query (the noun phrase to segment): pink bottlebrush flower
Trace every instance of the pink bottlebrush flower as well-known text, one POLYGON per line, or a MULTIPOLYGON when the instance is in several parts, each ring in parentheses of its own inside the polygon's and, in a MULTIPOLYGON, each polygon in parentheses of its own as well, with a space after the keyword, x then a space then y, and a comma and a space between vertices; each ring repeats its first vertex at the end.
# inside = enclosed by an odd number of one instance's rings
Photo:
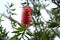
POLYGON ((29 25, 30 25, 32 18, 32 11, 31 7, 27 6, 23 7, 22 13, 22 17, 21 22, 24 26, 29 25))

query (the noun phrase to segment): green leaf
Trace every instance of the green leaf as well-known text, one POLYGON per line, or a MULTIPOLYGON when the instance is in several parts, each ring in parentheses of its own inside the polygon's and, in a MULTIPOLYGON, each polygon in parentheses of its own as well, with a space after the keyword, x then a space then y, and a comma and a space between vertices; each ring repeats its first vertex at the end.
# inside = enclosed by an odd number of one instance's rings
POLYGON ((49 25, 49 27, 53 27, 53 28, 58 26, 59 24, 56 22, 51 22, 49 25))
POLYGON ((34 35, 30 32, 25 33, 29 35, 29 36, 33 36, 34 35))
POLYGON ((14 36, 9 39, 11 40, 18 40, 18 36, 20 35, 14 35, 14 36))
POLYGON ((2 30, 0 26, 0 31, 2 34, 2 30))
POLYGON ((11 33, 19 33, 21 31, 14 31, 11 33))
POLYGON ((12 13, 12 15, 18 15, 16 13, 12 13))
POLYGON ((25 2, 23 3, 21 4, 28 4, 25 2))
POLYGON ((12 15, 18 15, 16 13, 8 12, 12 15))
POLYGON ((6 8, 10 8, 6 5, 5 6, 6 8))
POLYGON ((11 9, 11 11, 15 11, 17 9, 11 9))
POLYGON ((20 27, 18 28, 14 28, 19 31, 20 31, 20 32, 25 30, 25 28, 24 27, 20 27))
POLYGON ((35 19, 32 17, 33 23, 36 23, 35 19))
POLYGON ((40 22, 43 27, 44 22, 42 21, 40 21, 40 22))
POLYGON ((0 17, 0 23, 3 21, 5 20, 2 20, 2 14, 0 17))
POLYGON ((22 34, 21 33, 17 33, 19 34, 15 34, 12 38, 11 36, 10 40, 18 40, 18 36, 22 34))
POLYGON ((28 40, 30 40, 29 37, 27 36, 26 35, 24 36, 28 38, 28 40))
POLYGON ((53 9, 52 10, 52 14, 55 15, 59 13, 59 9, 55 8, 53 9))
POLYGON ((14 4, 12 2, 11 5, 8 7, 12 7, 14 4))
POLYGON ((37 10, 37 16, 38 16, 42 15, 40 14, 40 10, 37 10))

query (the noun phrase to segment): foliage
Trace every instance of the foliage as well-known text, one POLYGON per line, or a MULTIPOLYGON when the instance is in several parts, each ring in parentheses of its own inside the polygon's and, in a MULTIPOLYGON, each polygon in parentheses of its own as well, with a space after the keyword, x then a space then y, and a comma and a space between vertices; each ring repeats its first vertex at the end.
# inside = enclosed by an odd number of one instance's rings
POLYGON ((8 31, 7 33, 5 28, 4 30, 1 24, 1 23, 3 20, 2 21, 2 16, 0 16, 0 40, 8 40, 9 37, 6 35, 8 35, 8 31))

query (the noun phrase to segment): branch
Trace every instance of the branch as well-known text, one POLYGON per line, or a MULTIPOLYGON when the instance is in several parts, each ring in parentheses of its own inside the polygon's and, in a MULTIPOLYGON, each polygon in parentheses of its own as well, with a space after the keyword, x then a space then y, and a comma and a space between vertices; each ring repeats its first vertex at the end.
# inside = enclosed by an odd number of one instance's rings
POLYGON ((9 17, 4 14, 0 14, 1 15, 8 19, 17 23, 19 24, 17 25, 22 25, 17 21, 13 19, 13 18, 9 16, 9 17))
MULTIPOLYGON (((17 25, 22 25, 20 23, 12 18, 7 16, 4 14, 0 14, 1 15, 5 17, 10 20, 15 22, 19 24, 17 25)), ((23 37, 23 36, 25 32, 28 27, 23 31, 23 32, 20 39, 19 40, 22 38, 25 40, 23 37)))
POLYGON ((60 39, 60 35, 52 28, 51 29, 60 39))
POLYGON ((56 4, 60 9, 60 5, 54 1, 53 3, 56 4))
MULTIPOLYGON (((60 38, 60 35, 55 30, 53 30, 53 28, 50 29, 60 38)), ((50 16, 51 19, 53 19, 51 14, 50 14, 49 13, 52 13, 48 11, 45 7, 44 8, 47 11, 47 14, 50 16), (49 12, 49 13, 48 12, 49 12)))

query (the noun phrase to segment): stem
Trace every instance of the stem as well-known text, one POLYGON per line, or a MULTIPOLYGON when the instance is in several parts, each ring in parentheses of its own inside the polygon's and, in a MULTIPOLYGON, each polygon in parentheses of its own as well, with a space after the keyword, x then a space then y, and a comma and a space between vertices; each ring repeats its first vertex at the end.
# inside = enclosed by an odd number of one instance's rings
POLYGON ((4 14, 0 14, 1 15, 8 19, 17 23, 19 24, 17 25, 22 25, 17 21, 13 19, 13 18, 9 16, 9 17, 4 14))
POLYGON ((26 26, 27 28, 26 28, 25 29, 22 34, 19 40, 21 40, 22 37, 24 40, 25 40, 23 36, 24 36, 26 30, 27 30, 28 27, 27 26, 26 24, 26 26))
MULTIPOLYGON (((53 28, 50 29, 60 38, 60 36, 57 32, 53 30, 53 28)), ((51 15, 47 13, 50 17, 52 19, 53 19, 51 15)), ((44 8, 48 13, 48 11, 44 6, 44 8)), ((49 13, 51 13, 50 11, 49 13)))
POLYGON ((54 1, 56 0, 51 1, 55 4, 60 8, 59 2, 58 4, 57 1, 58 0, 54 1))
POLYGON ((27 1, 27 7, 29 5, 28 0, 27 1))
POLYGON ((60 39, 60 35, 54 30, 53 29, 52 27, 51 29, 60 39))

